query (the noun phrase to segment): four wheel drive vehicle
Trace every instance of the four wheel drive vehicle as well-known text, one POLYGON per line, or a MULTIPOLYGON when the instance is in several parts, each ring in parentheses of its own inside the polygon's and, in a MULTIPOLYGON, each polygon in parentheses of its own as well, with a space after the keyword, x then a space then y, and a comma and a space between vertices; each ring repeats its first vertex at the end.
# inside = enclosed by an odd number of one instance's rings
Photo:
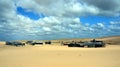
POLYGON ((68 44, 68 47, 78 47, 79 44, 75 43, 72 43, 68 44))
POLYGON ((70 43, 69 42, 68 47, 84 47, 84 43, 79 43, 75 42, 74 43, 70 43))
POLYGON ((37 42, 31 41, 27 41, 26 44, 33 45, 40 44, 38 45, 43 45, 43 42, 37 42))
POLYGON ((105 47, 105 43, 104 43, 101 41, 98 41, 94 42, 84 42, 84 46, 91 47, 105 47))
POLYGON ((43 43, 41 42, 32 42, 31 45, 37 45, 35 44, 43 45, 43 43))
POLYGON ((51 41, 47 41, 47 42, 44 43, 46 44, 51 44, 51 41))
POLYGON ((20 42, 16 41, 8 41, 7 40, 6 45, 17 46, 25 46, 25 43, 20 42))
POLYGON ((26 44, 30 44, 34 41, 27 41, 26 44))

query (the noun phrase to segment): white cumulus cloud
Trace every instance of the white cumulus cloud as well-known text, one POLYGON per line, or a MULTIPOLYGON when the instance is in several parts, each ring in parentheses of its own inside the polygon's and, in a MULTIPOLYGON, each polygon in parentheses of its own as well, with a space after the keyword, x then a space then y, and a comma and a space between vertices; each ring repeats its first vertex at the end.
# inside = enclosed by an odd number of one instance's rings
POLYGON ((81 16, 97 15, 106 16, 112 16, 110 15, 116 16, 120 16, 120 12, 119 7, 120 9, 120 4, 119 0, 112 0, 108 2, 108 0, 107 0, 104 5, 102 0, 80 0, 0 0, 0 35, 3 35, 1 39, 0 37, 0 40, 23 39, 47 39, 60 38, 83 37, 93 37, 109 35, 113 34, 113 33, 117 35, 120 34, 120 26, 119 28, 120 22, 111 21, 109 24, 111 25, 106 25, 104 21, 104 23, 98 22, 94 24, 85 23, 81 22, 81 16), (26 9, 27 12, 31 11, 41 15, 42 14, 46 15, 45 16, 45 17, 40 18, 37 20, 33 20, 28 17, 21 15, 17 13, 17 7, 21 7, 26 9), (111 4, 108 4, 109 3, 111 4), (103 6, 100 6, 101 5, 103 6))

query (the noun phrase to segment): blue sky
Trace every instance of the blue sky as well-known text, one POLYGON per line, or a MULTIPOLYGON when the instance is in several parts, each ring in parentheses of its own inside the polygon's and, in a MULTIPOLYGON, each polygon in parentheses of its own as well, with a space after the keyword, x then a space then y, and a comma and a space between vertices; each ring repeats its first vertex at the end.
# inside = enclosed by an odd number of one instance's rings
POLYGON ((51 39, 70 38, 94 38, 108 36, 119 36, 120 34, 120 0, 105 0, 107 1, 101 0, 58 0, 60 1, 54 0, 19 0, 21 1, 13 0, 1 0, 0 3, 0 11, 1 9, 0 15, 1 19, 0 17, 0 40, 4 41, 5 40, 42 40, 51 39))
POLYGON ((36 13, 32 12, 34 11, 29 11, 28 13, 27 9, 25 9, 21 7, 17 7, 17 13, 22 15, 28 17, 33 20, 37 20, 41 17, 36 13))

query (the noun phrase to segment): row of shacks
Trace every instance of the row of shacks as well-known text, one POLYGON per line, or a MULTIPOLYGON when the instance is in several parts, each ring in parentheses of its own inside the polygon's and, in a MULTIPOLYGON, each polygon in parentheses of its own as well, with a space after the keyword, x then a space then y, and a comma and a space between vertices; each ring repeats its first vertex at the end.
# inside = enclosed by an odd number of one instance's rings
POLYGON ((28 41, 24 42, 16 41, 6 41, 6 45, 15 46, 19 46, 32 45, 40 45, 47 44, 51 44, 51 41, 42 42, 40 41, 28 41))
MULTIPOLYGON (((64 46, 73 47, 105 47, 105 43, 103 41, 99 41, 94 39, 90 41, 81 42, 83 41, 75 42, 77 41, 65 42, 61 42, 63 41, 59 42, 59 43, 64 46)), ((7 40, 6 45, 19 46, 32 45, 44 45, 42 44, 49 45, 47 44, 51 45, 53 42, 52 43, 49 39, 49 41, 42 42, 38 41, 27 41, 23 43, 24 42, 14 41, 8 41, 7 40)))
POLYGON ((82 42, 83 41, 75 42, 75 41, 63 43, 63 45, 67 45, 69 47, 105 47, 106 45, 103 41, 99 41, 94 39, 93 40, 82 42))

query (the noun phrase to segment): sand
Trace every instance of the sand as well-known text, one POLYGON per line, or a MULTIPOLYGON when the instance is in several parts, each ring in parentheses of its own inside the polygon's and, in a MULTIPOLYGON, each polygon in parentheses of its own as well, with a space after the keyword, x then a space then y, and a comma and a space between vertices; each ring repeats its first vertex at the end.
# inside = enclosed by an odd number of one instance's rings
POLYGON ((47 45, 39 46, 41 45, 31 46, 28 45, 23 47, 21 45, 20 47, 10 46, 2 45, 1 43, 0 48, 0 67, 120 67, 120 45, 107 45, 107 47, 103 48, 84 48, 70 47, 72 48, 65 46, 59 46, 47 45))

